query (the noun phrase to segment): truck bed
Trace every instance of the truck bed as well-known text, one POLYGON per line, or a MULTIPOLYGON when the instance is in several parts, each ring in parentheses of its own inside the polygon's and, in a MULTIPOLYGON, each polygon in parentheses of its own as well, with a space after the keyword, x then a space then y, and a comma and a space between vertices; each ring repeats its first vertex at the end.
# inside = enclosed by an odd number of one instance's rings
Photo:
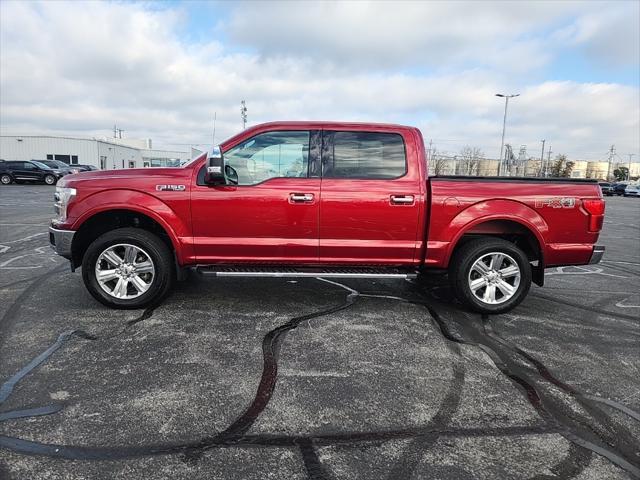
POLYGON ((573 264, 588 264, 600 231, 589 231, 590 217, 583 204, 583 199, 602 199, 601 192, 596 180, 585 179, 506 177, 433 176, 428 179, 428 229, 424 265, 435 267, 447 267, 453 248, 462 235, 484 234, 529 235, 533 247, 541 249, 544 267, 573 264))

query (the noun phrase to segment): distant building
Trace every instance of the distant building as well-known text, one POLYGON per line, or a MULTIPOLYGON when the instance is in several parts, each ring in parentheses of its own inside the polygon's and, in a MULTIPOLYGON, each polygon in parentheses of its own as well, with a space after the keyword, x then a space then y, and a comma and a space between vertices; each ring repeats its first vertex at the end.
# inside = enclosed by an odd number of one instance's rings
POLYGON ((0 160, 59 160, 71 165, 76 164, 92 165, 102 169, 110 169, 177 166, 191 158, 191 152, 152 149, 151 139, 135 139, 101 138, 65 136, 29 135, 1 135, 0 140, 0 160))

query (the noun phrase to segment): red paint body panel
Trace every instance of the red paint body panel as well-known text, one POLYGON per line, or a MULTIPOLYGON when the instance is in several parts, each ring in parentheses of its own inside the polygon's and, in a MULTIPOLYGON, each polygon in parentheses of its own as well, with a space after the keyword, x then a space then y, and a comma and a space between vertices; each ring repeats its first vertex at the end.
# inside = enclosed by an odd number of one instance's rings
POLYGON ((271 262, 294 263, 318 263, 318 217, 320 193, 320 178, 274 178, 260 184, 251 186, 219 186, 213 187, 192 185, 192 209, 194 248, 198 263, 228 263, 243 262, 256 263, 271 262), (292 193, 314 194, 314 201, 307 203, 294 203, 289 200, 292 193))
POLYGON ((429 228, 429 242, 425 259, 427 266, 446 267, 456 242, 463 234, 479 224, 492 220, 509 220, 522 225, 534 234, 542 251, 545 266, 589 263, 593 245, 598 240, 599 232, 588 232, 589 216, 580 206, 582 198, 602 198, 597 183, 568 183, 488 181, 444 180, 432 179, 431 184, 431 205, 432 213, 429 228), (550 198, 575 198, 575 205, 571 208, 555 208, 546 204, 550 198))
POLYGON ((149 216, 161 225, 170 237, 181 265, 217 263, 275 263, 309 265, 326 264, 387 265, 446 268, 456 244, 465 233, 499 233, 500 222, 512 222, 530 231, 541 249, 544 266, 588 263, 599 234, 588 230, 598 223, 582 205, 582 199, 601 199, 600 189, 596 183, 572 182, 553 183, 502 179, 428 178, 422 135, 416 128, 396 125, 325 122, 274 122, 250 128, 224 142, 221 147, 224 152, 258 133, 281 130, 307 130, 389 132, 402 135, 407 155, 407 170, 405 176, 389 180, 363 180, 328 178, 274 178, 253 186, 197 186, 197 175, 207 162, 204 155, 181 168, 141 169, 88 172, 63 177, 61 185, 77 188, 77 195, 70 204, 66 222, 54 224, 56 228, 76 230, 89 218, 98 213, 110 210, 129 210, 149 216), (289 200, 292 193, 313 194, 313 201, 298 204, 289 200), (413 196, 413 203, 405 205, 391 204, 391 195, 413 196), (158 191, 156 187, 163 184, 184 185, 183 191, 158 191), (560 199, 574 199, 566 204, 559 203, 560 199))

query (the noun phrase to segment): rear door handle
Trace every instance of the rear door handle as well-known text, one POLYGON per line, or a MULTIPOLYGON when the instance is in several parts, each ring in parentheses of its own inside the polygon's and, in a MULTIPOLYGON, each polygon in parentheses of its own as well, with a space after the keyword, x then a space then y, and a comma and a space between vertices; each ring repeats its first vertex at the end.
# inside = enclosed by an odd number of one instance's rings
POLYGON ((390 198, 392 204, 399 205, 409 205, 414 203, 414 196, 412 195, 391 195, 390 198))
POLYGON ((299 203, 303 203, 312 202, 314 198, 314 195, 310 193, 292 193, 291 192, 290 197, 291 202, 299 203))

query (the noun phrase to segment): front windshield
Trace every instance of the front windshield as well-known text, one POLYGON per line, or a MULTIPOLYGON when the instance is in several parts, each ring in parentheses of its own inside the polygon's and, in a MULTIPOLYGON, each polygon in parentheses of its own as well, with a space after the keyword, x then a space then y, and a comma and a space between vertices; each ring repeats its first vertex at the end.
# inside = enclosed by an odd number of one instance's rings
POLYGON ((41 162, 36 161, 32 161, 32 163, 39 167, 39 168, 47 170, 52 168, 50 167, 45 164, 41 162))
POLYGON ((204 154, 205 156, 207 152, 201 152, 192 158, 181 163, 180 164, 179 166, 182 167, 189 165, 195 161, 201 158, 204 154))

